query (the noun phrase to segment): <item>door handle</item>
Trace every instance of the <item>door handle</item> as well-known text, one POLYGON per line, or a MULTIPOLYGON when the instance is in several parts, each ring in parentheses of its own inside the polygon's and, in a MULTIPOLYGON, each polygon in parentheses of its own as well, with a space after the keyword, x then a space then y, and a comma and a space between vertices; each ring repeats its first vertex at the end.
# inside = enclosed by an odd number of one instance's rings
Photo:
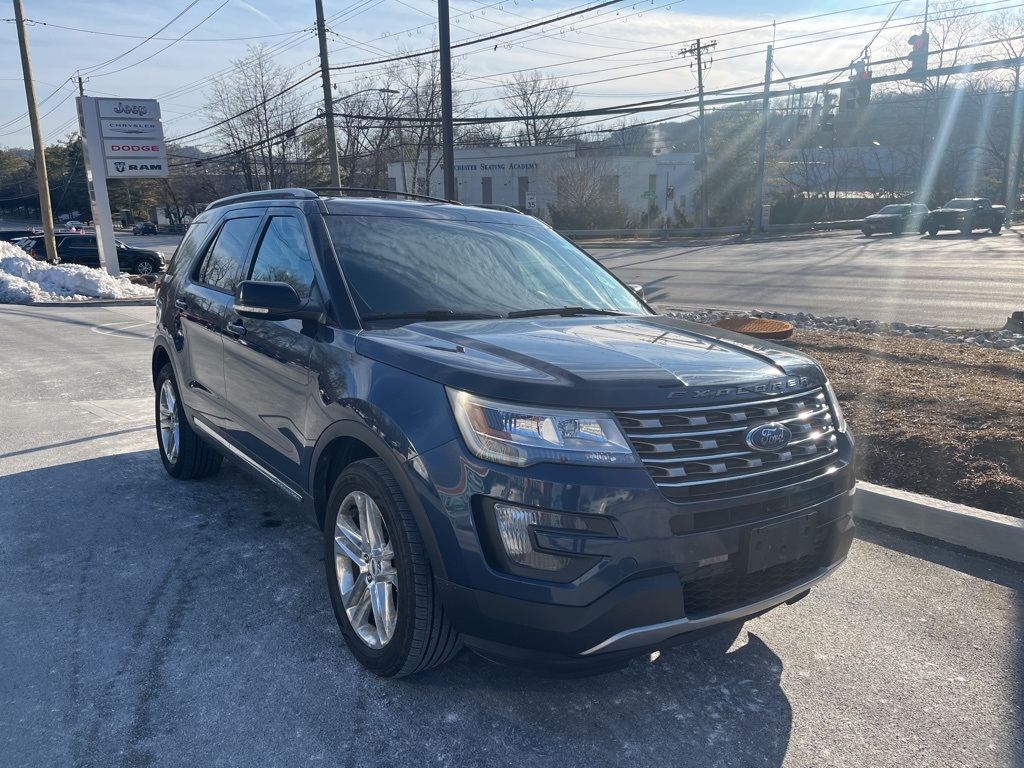
POLYGON ((184 311, 188 309, 188 303, 183 299, 176 299, 174 303, 175 307, 180 310, 184 311))
POLYGON ((226 327, 231 332, 239 336, 243 336, 248 332, 240 319, 236 322, 229 322, 226 327))

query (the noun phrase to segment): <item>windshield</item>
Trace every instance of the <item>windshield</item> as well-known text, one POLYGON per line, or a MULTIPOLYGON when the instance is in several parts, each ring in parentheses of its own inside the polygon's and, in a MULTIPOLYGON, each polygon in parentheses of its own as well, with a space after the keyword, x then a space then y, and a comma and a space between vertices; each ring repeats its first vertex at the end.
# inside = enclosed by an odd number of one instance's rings
POLYGON ((976 201, 971 199, 953 199, 946 203, 944 207, 948 209, 959 209, 963 210, 972 209, 975 207, 976 201))
POLYGON ((579 249, 550 230, 535 226, 518 226, 499 223, 411 218, 329 215, 325 219, 360 315, 386 315, 444 310, 456 313, 505 314, 518 311, 580 307, 636 314, 649 314, 633 293, 579 249))
POLYGON ((910 205, 889 205, 882 208, 879 212, 881 214, 900 214, 910 211, 910 205))

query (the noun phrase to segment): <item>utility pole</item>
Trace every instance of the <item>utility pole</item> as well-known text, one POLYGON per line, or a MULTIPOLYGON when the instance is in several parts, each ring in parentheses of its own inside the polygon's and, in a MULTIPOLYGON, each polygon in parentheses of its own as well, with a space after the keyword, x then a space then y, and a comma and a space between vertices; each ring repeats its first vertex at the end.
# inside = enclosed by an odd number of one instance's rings
POLYGON ((14 0, 14 7, 24 78, 28 111, 33 139, 38 188, 46 254, 48 262, 55 263, 57 259, 53 222, 53 214, 49 190, 44 147, 38 115, 34 85, 32 77, 27 37, 21 0, 14 0))
POLYGON ((702 45, 700 38, 688 48, 680 51, 680 56, 695 56, 698 86, 698 116, 700 168, 701 181, 700 186, 700 227, 705 228, 709 227, 709 201, 707 175, 707 160, 703 73, 709 69, 712 63, 710 54, 706 60, 702 57, 705 52, 709 53, 718 45, 716 40, 702 45))
POLYGON ((326 34, 325 18, 323 6, 323 0, 315 0, 317 23, 317 32, 319 40, 321 70, 324 101, 324 110, 326 121, 327 144, 330 173, 329 186, 337 188, 341 186, 340 170, 334 117, 326 34))
POLYGON ((773 53, 773 45, 768 45, 767 50, 766 65, 762 107, 759 150, 755 188, 755 220, 754 225, 757 232, 763 232, 762 221, 763 199, 763 191, 765 174, 768 116, 769 118, 770 89, 773 53))
POLYGON ((453 111, 449 9, 448 0, 438 0, 438 21, 442 108, 442 135, 444 190, 444 197, 449 200, 457 200, 458 192, 456 185, 454 162, 453 111))
POLYGON ((1024 94, 1021 89, 1021 65, 1014 67, 1015 82, 1014 95, 1012 100, 1006 162, 1006 167, 1004 175, 1003 201, 1007 208, 1008 217, 1014 213, 1019 204, 1019 191, 1020 173, 1024 156, 1022 149, 1022 126, 1024 126, 1024 94))

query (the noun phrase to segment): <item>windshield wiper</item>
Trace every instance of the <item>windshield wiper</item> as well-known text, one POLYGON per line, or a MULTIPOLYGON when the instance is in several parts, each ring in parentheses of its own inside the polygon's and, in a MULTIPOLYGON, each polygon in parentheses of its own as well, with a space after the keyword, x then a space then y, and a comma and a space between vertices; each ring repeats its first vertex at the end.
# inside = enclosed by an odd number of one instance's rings
POLYGON ((609 315, 620 316, 628 313, 615 310, 595 308, 587 308, 576 306, 568 306, 559 308, 545 308, 528 310, 512 311, 507 314, 507 318, 515 318, 545 316, 557 316, 568 317, 586 315, 609 315))
POLYGON ((492 319, 502 317, 495 313, 471 312, 458 312, 448 309, 431 309, 423 311, 369 314, 360 317, 364 321, 402 320, 434 321, 457 320, 492 319))

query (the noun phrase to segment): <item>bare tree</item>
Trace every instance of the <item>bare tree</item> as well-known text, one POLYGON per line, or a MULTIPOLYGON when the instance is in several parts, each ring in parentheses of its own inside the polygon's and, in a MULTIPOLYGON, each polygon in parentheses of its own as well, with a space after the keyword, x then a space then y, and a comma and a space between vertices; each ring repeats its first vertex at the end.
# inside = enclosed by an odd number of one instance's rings
POLYGON ((510 114, 518 118, 513 131, 512 141, 518 146, 533 146, 565 143, 573 138, 573 132, 581 122, 579 118, 560 116, 565 113, 580 109, 580 105, 571 86, 566 81, 535 71, 527 74, 516 73, 511 80, 503 81, 501 92, 501 103, 510 114))
POLYGON ((248 189, 272 188, 301 183, 305 158, 301 157, 301 143, 297 129, 303 110, 298 90, 282 93, 290 85, 288 71, 276 63, 264 45, 250 46, 246 58, 232 61, 234 68, 230 73, 213 81, 210 98, 203 109, 207 117, 220 124, 214 132, 226 152, 234 153, 234 161, 248 189))

